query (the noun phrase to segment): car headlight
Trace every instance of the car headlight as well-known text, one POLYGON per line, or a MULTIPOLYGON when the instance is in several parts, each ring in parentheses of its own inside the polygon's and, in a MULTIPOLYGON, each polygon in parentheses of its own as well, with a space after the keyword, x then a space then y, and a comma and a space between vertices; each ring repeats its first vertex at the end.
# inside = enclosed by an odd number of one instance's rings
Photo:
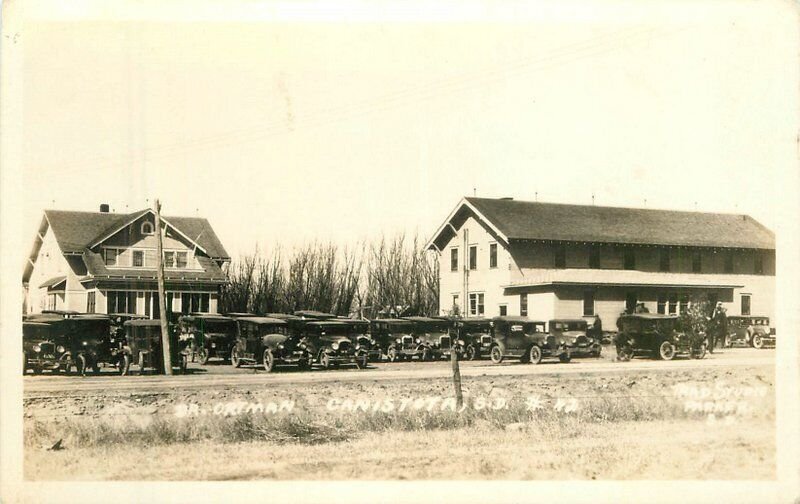
POLYGON ((298 345, 299 348, 303 349, 307 348, 307 346, 305 342, 300 342, 298 345))
POLYGON ((418 343, 420 343, 420 338, 416 338, 415 342, 418 343))
POLYGON ((401 343, 401 339, 399 338, 397 338, 396 341, 396 343, 401 343))
POLYGON ((66 348, 60 345, 57 348, 57 352, 60 353, 64 353, 66 348))
POLYGON ((87 346, 89 344, 85 341, 83 341, 82 344, 83 346, 87 346))
POLYGON ((284 348, 284 344, 283 343, 279 343, 277 346, 278 349, 282 349, 284 348))
POLYGON ((33 350, 38 353, 41 352, 41 347, 37 344, 33 346, 33 350))
POLYGON ((339 344, 338 342, 334 342, 333 344, 332 342, 331 348, 334 350, 338 350, 339 348, 339 344))
POLYGON ((361 349, 361 345, 360 344, 356 344, 355 347, 356 350, 360 350, 361 349))
POLYGON ((561 345, 565 345, 566 344, 565 340, 561 339, 560 342, 561 345))
POLYGON ((460 345, 464 345, 465 343, 465 341, 460 339, 456 342, 460 345))

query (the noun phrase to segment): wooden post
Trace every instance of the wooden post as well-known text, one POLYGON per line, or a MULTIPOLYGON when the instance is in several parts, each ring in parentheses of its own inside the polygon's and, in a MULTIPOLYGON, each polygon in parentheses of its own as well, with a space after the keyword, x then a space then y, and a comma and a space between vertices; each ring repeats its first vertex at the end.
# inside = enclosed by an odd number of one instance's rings
MULTIPOLYGON (((454 343, 451 339, 451 360, 453 376, 453 381, 456 398, 456 407, 460 410, 463 404, 463 397, 459 365, 457 353, 453 344, 454 343)), ((458 329, 455 333, 457 343, 459 335, 458 329)))
POLYGON ((157 198, 155 201, 155 230, 157 250, 156 264, 157 268, 158 292, 158 299, 160 311, 160 322, 161 328, 164 369, 165 375, 172 375, 172 368, 169 331, 166 308, 165 289, 163 257, 163 247, 161 231, 160 203, 157 198))

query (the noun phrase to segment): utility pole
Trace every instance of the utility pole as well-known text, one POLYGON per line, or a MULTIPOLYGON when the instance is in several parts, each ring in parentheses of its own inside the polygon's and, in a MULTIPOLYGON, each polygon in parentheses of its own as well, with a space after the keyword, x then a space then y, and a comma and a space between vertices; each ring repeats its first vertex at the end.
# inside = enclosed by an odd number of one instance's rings
MULTIPOLYGON (((453 377, 453 382, 456 399, 456 406, 459 411, 463 404, 463 395, 461 383, 461 378, 457 352, 455 350, 455 346, 451 337, 451 361, 453 377)), ((468 296, 469 256, 469 235, 468 230, 465 226, 464 231, 464 259, 463 263, 464 273, 463 289, 464 295, 464 309, 462 312, 462 318, 466 318, 468 314, 469 304, 468 296)), ((456 345, 460 335, 460 330, 455 332, 456 345)))
POLYGON ((158 294, 159 300, 161 333, 164 368, 165 375, 172 375, 172 367, 170 346, 169 331, 166 309, 164 272, 163 257, 163 245, 162 240, 160 210, 161 207, 159 199, 155 199, 154 210, 155 208, 155 224, 157 252, 156 262, 157 266, 158 294))

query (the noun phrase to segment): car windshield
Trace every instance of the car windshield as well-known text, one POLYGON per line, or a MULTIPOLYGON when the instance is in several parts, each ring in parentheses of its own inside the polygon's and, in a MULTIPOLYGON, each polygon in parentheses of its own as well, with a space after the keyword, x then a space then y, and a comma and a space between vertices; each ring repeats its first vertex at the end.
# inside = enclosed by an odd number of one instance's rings
POLYGON ((81 336, 85 338, 87 337, 107 336, 109 332, 110 321, 105 319, 90 320, 88 319, 76 319, 76 324, 75 328, 77 333, 81 336))
POLYGON ((487 333, 491 331, 491 326, 489 322, 478 324, 468 324, 464 325, 463 330, 469 333, 487 333))
POLYGON ((208 333, 235 333, 236 326, 234 321, 220 320, 208 320, 204 322, 204 331, 208 333))
POLYGON ((350 332, 348 325, 330 324, 325 324, 323 325, 315 326, 310 330, 315 334, 329 336, 348 336, 350 332))
POLYGON ((587 327, 587 323, 584 321, 553 321, 554 330, 559 331, 585 331, 587 327))
POLYGON ((752 319, 752 324, 755 325, 764 326, 769 325, 769 319, 765 318, 756 318, 752 319))
POLYGON ((428 333, 443 332, 447 332, 448 327, 449 323, 445 321, 440 322, 426 322, 418 324, 418 331, 428 333))
POLYGON ((387 325, 387 333, 397 333, 410 334, 413 330, 413 325, 410 323, 391 323, 387 325))
POLYGON ((351 324, 349 328, 349 333, 355 335, 362 335, 367 333, 368 331, 368 325, 364 324, 351 324))
POLYGON ((260 335, 275 334, 280 334, 287 335, 287 329, 285 325, 281 324, 264 324, 260 326, 260 335))
POLYGON ((23 338, 31 340, 49 339, 51 336, 51 327, 44 325, 39 325, 23 324, 23 338))

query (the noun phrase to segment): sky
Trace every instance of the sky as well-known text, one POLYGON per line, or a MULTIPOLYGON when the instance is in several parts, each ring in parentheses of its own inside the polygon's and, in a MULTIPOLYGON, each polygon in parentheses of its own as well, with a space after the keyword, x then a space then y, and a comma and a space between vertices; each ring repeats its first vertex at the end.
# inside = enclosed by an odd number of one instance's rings
POLYGON ((23 29, 23 230, 32 241, 44 208, 96 211, 105 202, 117 212, 138 211, 160 197, 164 215, 207 216, 231 256, 280 245, 286 249, 315 239, 357 248, 360 241, 405 231, 428 239, 464 195, 569 203, 622 206, 747 213, 776 231, 784 219, 785 174, 796 170, 798 151, 798 23, 790 2, 703 1, 695 2, 257 2, 29 2, 23 29))

